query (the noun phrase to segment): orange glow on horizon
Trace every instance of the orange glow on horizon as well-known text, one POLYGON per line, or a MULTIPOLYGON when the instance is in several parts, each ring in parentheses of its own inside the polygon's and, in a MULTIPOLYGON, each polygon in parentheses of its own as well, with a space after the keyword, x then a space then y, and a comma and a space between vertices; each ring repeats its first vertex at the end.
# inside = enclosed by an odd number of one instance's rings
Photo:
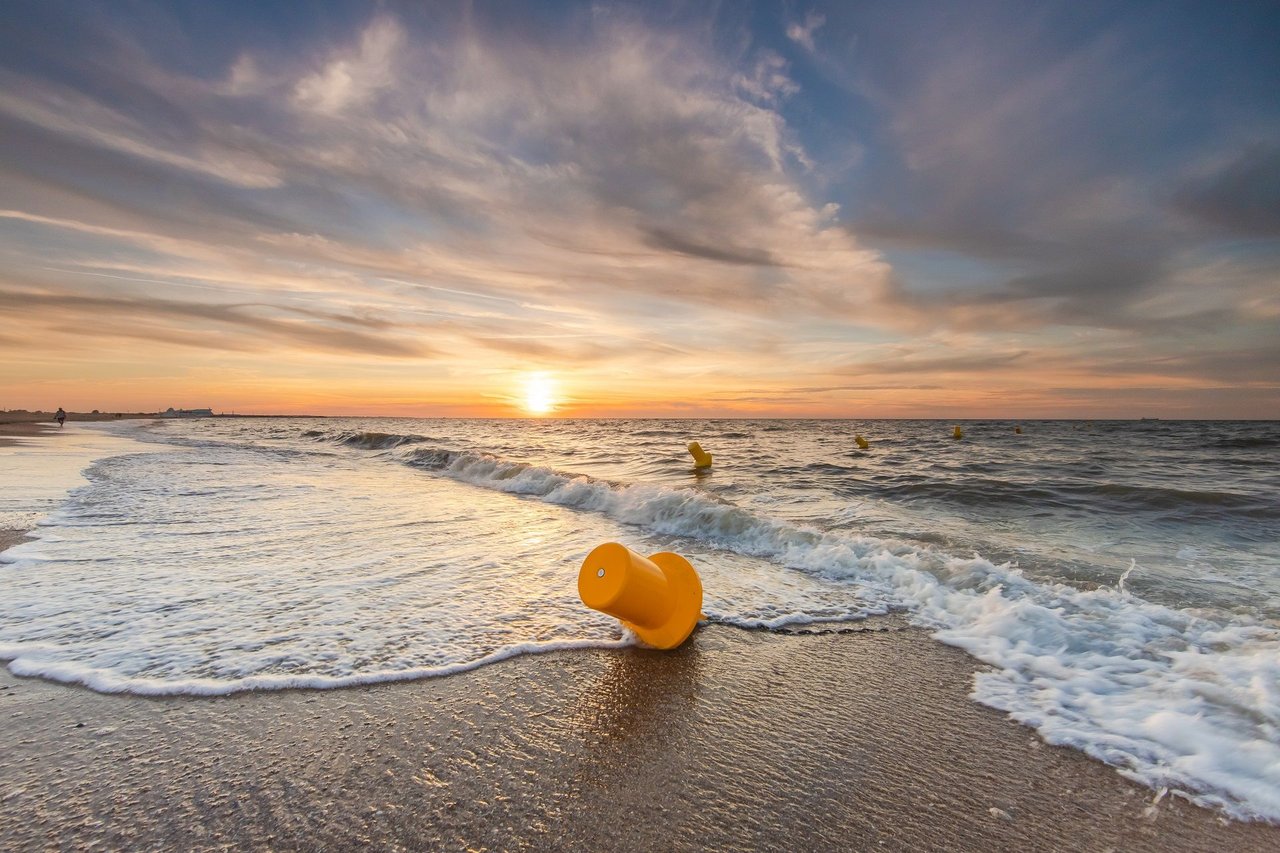
MULTIPOLYGON (((578 418, 1065 418, 1196 417, 1225 390, 1220 384, 1193 377, 1163 377, 1142 369, 1109 377, 1105 386, 1086 371, 1030 359, 1016 371, 922 371, 904 380, 895 375, 857 380, 816 366, 801 387, 794 376, 759 358, 722 359, 716 366, 699 369, 651 358, 601 364, 590 358, 541 363, 536 370, 459 345, 450 358, 358 361, 322 353, 231 353, 189 352, 156 342, 134 347, 125 355, 105 345, 92 362, 76 338, 58 348, 23 346, 19 357, 0 364, 0 409, 52 410, 60 406, 74 412, 157 412, 169 408, 210 408, 221 414, 323 415, 339 417, 578 418)), ((1237 406, 1232 416, 1273 417, 1262 385, 1252 407, 1237 406)))

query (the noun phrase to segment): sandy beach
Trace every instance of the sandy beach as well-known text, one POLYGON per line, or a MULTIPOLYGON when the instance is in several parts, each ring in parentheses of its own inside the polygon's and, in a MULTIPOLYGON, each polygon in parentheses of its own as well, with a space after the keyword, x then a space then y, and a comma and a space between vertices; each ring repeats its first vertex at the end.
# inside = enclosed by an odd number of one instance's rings
POLYGON ((860 633, 786 636, 715 626, 702 628, 678 651, 563 652, 519 658, 450 677, 343 690, 264 692, 213 698, 102 695, 82 688, 0 674, 3 764, 0 795, 10 816, 0 834, 3 849, 245 849, 700 850, 1268 850, 1280 846, 1280 827, 1233 822, 1172 796, 1162 799, 1075 751, 1045 745, 1034 733, 967 699, 974 663, 964 654, 936 643, 922 631, 887 622, 860 633))

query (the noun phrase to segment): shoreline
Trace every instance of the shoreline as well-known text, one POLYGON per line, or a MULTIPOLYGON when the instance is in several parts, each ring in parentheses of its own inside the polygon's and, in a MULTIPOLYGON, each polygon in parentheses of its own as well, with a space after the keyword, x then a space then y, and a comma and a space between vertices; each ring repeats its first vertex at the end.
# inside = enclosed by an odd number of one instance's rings
POLYGON ((1276 849, 1280 826, 1233 821, 1174 796, 1161 797, 1074 749, 1046 745, 1034 732, 967 698, 977 662, 918 629, 879 619, 853 634, 783 635, 707 625, 673 653, 642 649, 563 651, 514 658, 447 677, 328 690, 257 691, 218 697, 112 695, 0 671, 0 705, 9 723, 0 732, 0 747, 9 758, 0 772, 0 797, 11 812, 35 816, 0 829, 0 847, 89 846, 203 849, 218 847, 437 849, 638 849, 1141 850, 1276 849))

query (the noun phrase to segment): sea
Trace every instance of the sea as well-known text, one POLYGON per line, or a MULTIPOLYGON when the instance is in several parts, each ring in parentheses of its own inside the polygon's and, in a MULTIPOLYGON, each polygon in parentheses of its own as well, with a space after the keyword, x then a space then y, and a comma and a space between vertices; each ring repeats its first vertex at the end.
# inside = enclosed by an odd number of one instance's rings
POLYGON ((0 449, 0 527, 34 527, 33 538, 0 554, 0 655, 14 674, 78 683, 103 692, 216 695, 248 690, 317 689, 447 675, 519 655, 558 649, 615 648, 639 643, 617 620, 582 606, 575 583, 585 555, 600 543, 617 541, 641 554, 672 550, 690 559, 703 581, 705 623, 759 631, 835 631, 885 613, 913 624, 981 661, 971 697, 1035 729, 1046 742, 1078 748, 1163 795, 1172 792, 1240 819, 1280 818, 1280 423, 1197 421, 678 420, 231 418, 69 424, 62 435, 0 449), (695 470, 686 446, 695 440, 714 456, 710 469, 695 470))

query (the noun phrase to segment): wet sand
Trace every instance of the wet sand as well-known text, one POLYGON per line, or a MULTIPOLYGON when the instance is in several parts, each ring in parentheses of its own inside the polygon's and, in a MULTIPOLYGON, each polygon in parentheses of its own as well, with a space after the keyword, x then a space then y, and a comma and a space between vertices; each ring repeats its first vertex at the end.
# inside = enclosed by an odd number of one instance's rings
MULTIPOLYGON (((52 413, 19 411, 21 412, 0 412, 0 446, 10 446, 20 443, 21 439, 27 438, 56 435, 61 429, 54 419, 52 413)), ((129 419, 145 419, 154 418, 155 414, 137 413, 89 413, 69 412, 67 418, 67 422, 96 422, 129 419)))
POLYGON ((1 552, 23 541, 27 538, 26 531, 22 530, 8 529, 0 529, 0 552, 1 552))
MULTIPOLYGON (((35 424, 57 428, 53 412, 5 411, 0 411, 0 426, 28 424, 35 424)), ((155 413, 138 413, 68 412, 67 417, 68 422, 93 422, 110 421, 126 419, 150 419, 158 417, 155 413)))
POLYGON ((0 422, 0 446, 12 446, 20 443, 21 439, 45 436, 57 431, 58 427, 56 423, 47 423, 32 421, 20 421, 16 422, 0 422))
POLYGON ((1280 826, 1234 822, 1172 796, 1153 806, 1154 793, 1073 750, 1046 746, 1033 732, 966 698, 976 664, 962 652, 940 645, 922 631, 880 621, 886 631, 790 637, 710 625, 674 653, 634 649, 525 656, 450 677, 331 691, 257 692, 217 698, 115 696, 0 672, 2 849, 206 849, 553 850, 993 850, 1256 851, 1280 849, 1280 826))

